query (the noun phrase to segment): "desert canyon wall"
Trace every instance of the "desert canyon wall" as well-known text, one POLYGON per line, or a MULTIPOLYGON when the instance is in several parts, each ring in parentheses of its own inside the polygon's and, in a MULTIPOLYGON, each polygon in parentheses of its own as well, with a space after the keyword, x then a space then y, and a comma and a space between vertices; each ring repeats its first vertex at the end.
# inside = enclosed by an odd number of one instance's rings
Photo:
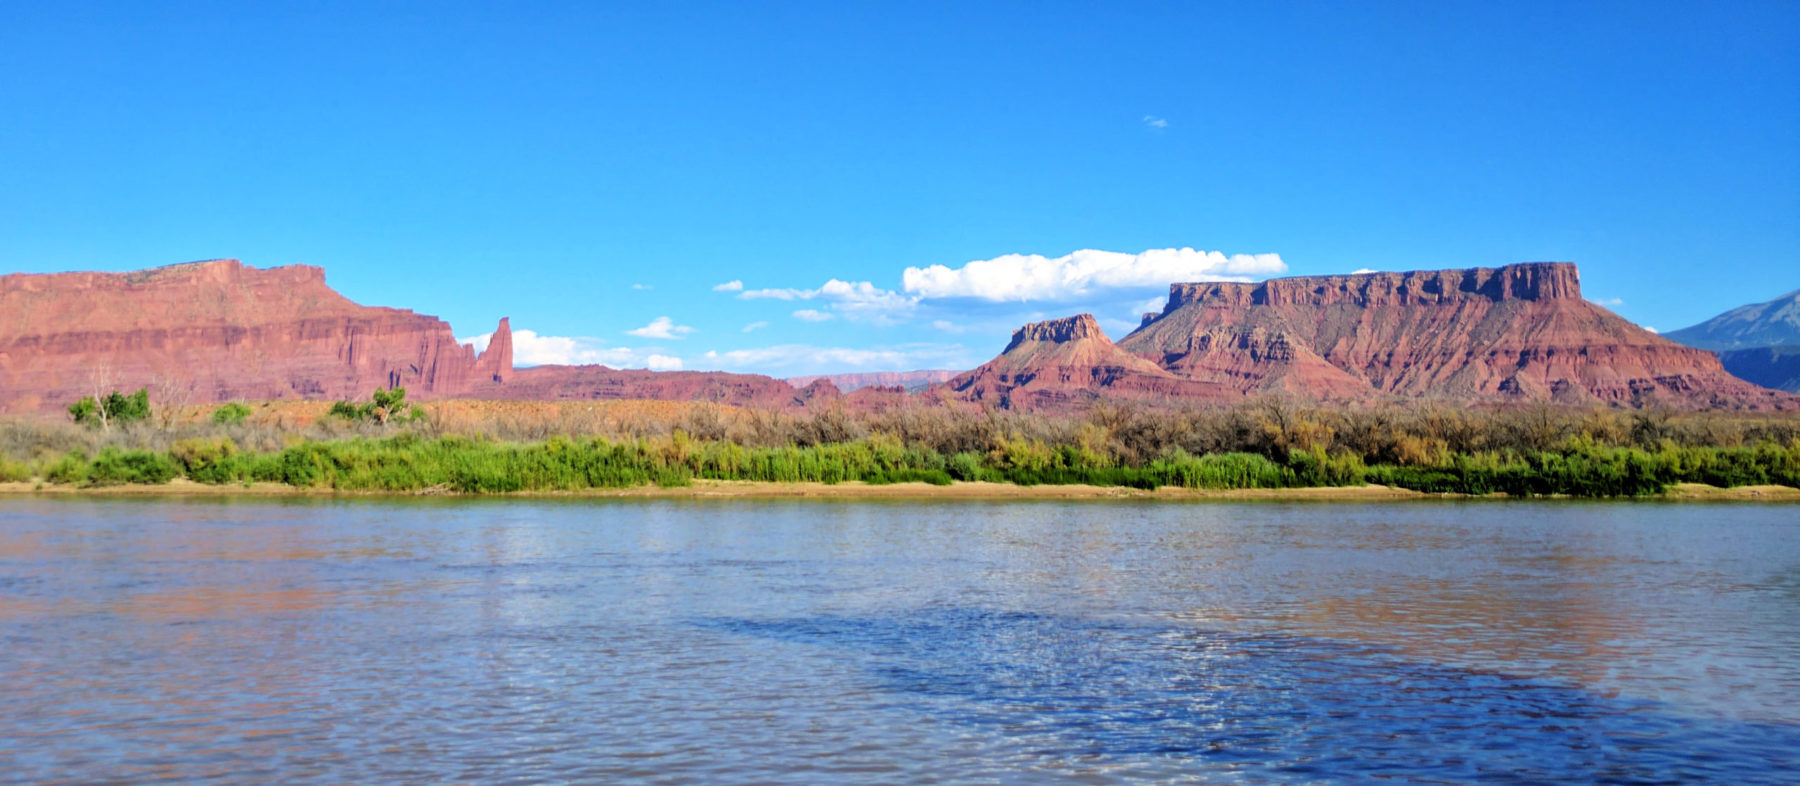
POLYGON ((423 398, 466 391, 477 375, 495 379, 511 373, 510 340, 499 340, 478 359, 472 347, 459 344, 443 320, 401 309, 359 306, 326 286, 323 269, 301 265, 258 270, 229 259, 190 263, 127 273, 16 274, 0 277, 0 412, 55 410, 98 390, 151 388, 163 398, 184 398, 194 403, 291 398, 362 398, 378 387, 401 385, 423 398))

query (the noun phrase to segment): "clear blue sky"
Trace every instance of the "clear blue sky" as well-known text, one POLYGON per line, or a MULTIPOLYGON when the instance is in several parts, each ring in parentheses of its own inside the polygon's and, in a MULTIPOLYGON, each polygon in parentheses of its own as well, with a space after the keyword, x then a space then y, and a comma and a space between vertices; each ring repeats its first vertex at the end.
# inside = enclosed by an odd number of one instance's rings
MULTIPOLYGON (((0 272, 131 269, 220 256, 259 266, 316 264, 352 299, 442 315, 464 337, 488 332, 502 314, 539 335, 542 356, 787 373, 964 365, 993 355, 1021 320, 1093 309, 1116 338, 1167 282, 1146 282, 1149 257, 1106 257, 1112 273, 1012 290, 1005 265, 978 278, 961 266, 1010 254, 1043 254, 1050 276, 1077 264, 1053 260, 1085 248, 1131 255, 1165 247, 1278 256, 1285 274, 1478 266, 1551 259, 1579 262, 1587 295, 1640 323, 1668 330, 1800 287, 1800 3, 730 3, 7 3, 0 50, 0 272), (935 265, 947 276, 909 288, 902 271, 935 265)), ((1262 278, 1271 270, 1242 260, 1209 266, 1181 267, 1262 278)))

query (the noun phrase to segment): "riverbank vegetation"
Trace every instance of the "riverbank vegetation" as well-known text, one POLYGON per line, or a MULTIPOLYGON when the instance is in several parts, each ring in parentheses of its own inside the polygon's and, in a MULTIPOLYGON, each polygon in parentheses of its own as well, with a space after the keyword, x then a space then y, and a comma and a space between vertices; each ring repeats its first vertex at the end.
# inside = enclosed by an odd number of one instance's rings
POLYGON ((166 483, 175 476, 222 486, 258 482, 349 491, 502 493, 685 485, 698 478, 786 483, 988 482, 1209 489, 1276 489, 1377 484, 1434 493, 1604 497, 1654 495, 1677 483, 1800 486, 1800 417, 1712 413, 1691 414, 1540 407, 1480 410, 1431 405, 1358 410, 1315 408, 1276 398, 1234 408, 1178 411, 1099 406, 1078 417, 1054 418, 987 410, 924 406, 860 415, 838 410, 796 414, 666 402, 517 403, 445 401, 412 406, 405 417, 370 417, 330 404, 235 404, 152 421, 141 419, 102 430, 66 422, 19 420, 0 423, 0 480, 87 486, 166 483))

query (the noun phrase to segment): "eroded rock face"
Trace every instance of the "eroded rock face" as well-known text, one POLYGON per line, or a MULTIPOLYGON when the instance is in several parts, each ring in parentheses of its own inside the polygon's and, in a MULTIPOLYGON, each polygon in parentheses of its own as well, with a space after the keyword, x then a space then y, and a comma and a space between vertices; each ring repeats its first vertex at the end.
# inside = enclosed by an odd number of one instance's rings
POLYGON ((1497 268, 1288 278, 1256 283, 1174 284, 1165 311, 1122 340, 1118 347, 1187 379, 1216 383, 1244 395, 1275 391, 1328 400, 1384 395, 1433 396, 1476 401, 1548 401, 1639 406, 1650 404, 1703 407, 1793 408, 1797 400, 1729 376, 1713 355, 1665 340, 1581 298, 1577 268, 1571 263, 1528 263, 1497 268))
POLYGON ((1009 346, 995 359, 946 383, 946 388, 957 399, 1020 410, 1047 411, 1077 409, 1103 398, 1165 402, 1188 400, 1219 400, 1229 393, 1217 385, 1178 378, 1149 361, 1129 354, 1113 344, 1090 314, 1083 315, 1029 324, 1015 331, 1009 346))
POLYGON ((898 372, 870 372, 790 377, 785 380, 791 385, 802 387, 820 379, 827 380, 846 393, 869 387, 897 387, 903 390, 920 388, 949 380, 961 372, 951 370, 919 370, 898 372))
POLYGON ((234 260, 213 260, 125 273, 16 274, 0 277, 0 412, 53 411, 97 390, 152 388, 159 398, 201 403, 234 400, 362 398, 378 387, 403 385, 417 398, 454 395, 468 389, 476 373, 502 377, 511 372, 510 343, 504 320, 494 349, 478 358, 472 347, 458 344, 447 322, 406 310, 360 306, 327 287, 322 269, 302 265, 258 270, 234 260))
POLYGON ((498 400, 611 400, 642 399, 711 402, 731 406, 785 409, 796 409, 843 399, 841 392, 823 379, 798 389, 778 379, 758 375, 692 371, 653 371, 638 369, 618 369, 597 365, 576 366, 540 366, 514 370, 503 384, 484 383, 474 386, 461 397, 498 400))

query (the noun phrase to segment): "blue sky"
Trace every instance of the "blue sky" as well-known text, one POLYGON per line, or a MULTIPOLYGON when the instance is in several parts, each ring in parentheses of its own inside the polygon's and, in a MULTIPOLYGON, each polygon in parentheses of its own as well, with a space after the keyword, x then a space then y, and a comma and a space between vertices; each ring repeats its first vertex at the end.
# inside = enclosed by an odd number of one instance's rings
POLYGON ((1242 277, 1478 266, 1547 259, 1579 262, 1587 295, 1639 323, 1669 330, 1800 287, 1800 4, 1790 3, 583 3, 8 3, 0 47, 0 272, 132 269, 214 257, 325 267, 331 284, 357 301, 436 313, 473 338, 509 314, 537 359, 788 373, 972 366, 998 351, 1022 321, 1092 310, 1116 339, 1173 277, 1242 277))

